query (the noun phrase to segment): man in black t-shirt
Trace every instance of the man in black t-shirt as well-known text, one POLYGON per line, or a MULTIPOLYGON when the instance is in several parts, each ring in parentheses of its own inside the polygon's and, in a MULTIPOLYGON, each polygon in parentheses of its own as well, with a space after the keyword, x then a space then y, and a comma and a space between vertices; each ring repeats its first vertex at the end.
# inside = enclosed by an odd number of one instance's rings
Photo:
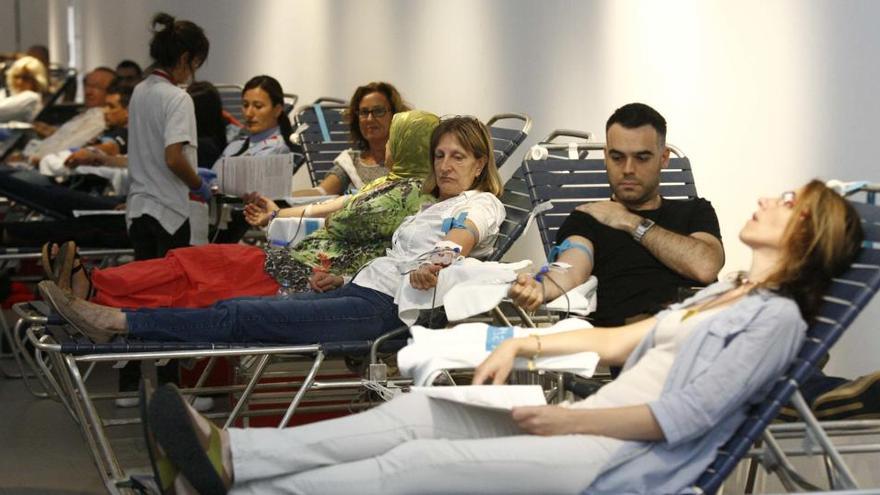
POLYGON ((717 217, 710 203, 704 199, 684 200, 663 199, 659 194, 660 172, 669 163, 669 149, 665 146, 666 120, 655 110, 645 104, 633 103, 619 108, 606 122, 605 165, 613 194, 610 200, 579 205, 570 215, 557 233, 557 246, 568 240, 569 247, 560 253, 557 261, 571 265, 568 270, 550 272, 553 282, 538 283, 529 275, 521 275, 510 291, 510 296, 525 309, 534 309, 545 300, 550 301, 587 280, 592 273, 599 279, 597 311, 592 315, 596 326, 619 326, 631 319, 654 313, 677 298, 680 288, 705 285, 715 280, 725 260, 717 217))

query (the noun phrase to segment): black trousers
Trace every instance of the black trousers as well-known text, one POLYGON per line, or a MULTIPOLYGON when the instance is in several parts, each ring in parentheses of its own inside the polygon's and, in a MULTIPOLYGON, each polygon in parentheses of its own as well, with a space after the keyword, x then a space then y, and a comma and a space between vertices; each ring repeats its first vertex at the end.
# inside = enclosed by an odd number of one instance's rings
MULTIPOLYGON (((190 246, 190 232, 189 221, 186 221, 175 233, 168 233, 155 218, 148 215, 143 215, 137 218, 133 219, 128 231, 129 239, 135 252, 135 259, 139 261, 164 257, 169 250, 176 248, 190 246)), ((137 390, 141 376, 139 361, 131 361, 120 370, 119 383, 119 390, 124 392, 137 390)), ((157 368, 158 383, 178 383, 178 366, 177 361, 173 360, 166 365, 157 368)))
POLYGON ((128 233, 130 242, 135 252, 135 259, 139 261, 164 257, 170 249, 190 246, 190 228, 188 219, 175 233, 168 233, 155 218, 148 215, 143 215, 132 220, 128 233))

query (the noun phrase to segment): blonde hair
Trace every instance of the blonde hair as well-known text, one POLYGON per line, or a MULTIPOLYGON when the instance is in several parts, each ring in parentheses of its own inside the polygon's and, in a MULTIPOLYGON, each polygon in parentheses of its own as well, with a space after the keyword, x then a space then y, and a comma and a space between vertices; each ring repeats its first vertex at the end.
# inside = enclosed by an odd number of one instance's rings
POLYGON ((863 234, 859 216, 853 206, 836 192, 817 180, 813 180, 799 191, 793 209, 793 214, 784 232, 781 261, 776 270, 760 285, 792 297, 797 303, 805 319, 813 315, 821 303, 822 296, 833 278, 846 270, 862 246, 863 234))
POLYGON ((8 71, 6 77, 6 86, 12 91, 13 86, 12 82, 15 76, 22 76, 33 81, 36 87, 35 91, 39 93, 45 93, 48 89, 48 76, 47 69, 40 60, 30 56, 24 56, 15 61, 8 71))
MULTIPOLYGON (((451 118, 443 119, 434 131, 431 139, 430 154, 432 162, 437 147, 441 138, 447 134, 452 134, 462 146, 479 160, 486 158, 486 163, 481 172, 469 189, 474 189, 484 192, 489 192, 499 198, 503 191, 503 185, 496 165, 491 136, 487 127, 475 117, 457 116, 451 118)), ((432 166, 422 188, 423 192, 437 197, 439 193, 435 171, 432 166)))

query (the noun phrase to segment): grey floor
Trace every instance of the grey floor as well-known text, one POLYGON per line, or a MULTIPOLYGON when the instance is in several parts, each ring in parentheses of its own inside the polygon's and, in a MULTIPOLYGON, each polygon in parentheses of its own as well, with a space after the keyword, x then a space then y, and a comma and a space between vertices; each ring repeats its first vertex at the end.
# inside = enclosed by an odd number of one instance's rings
MULTIPOLYGON (((28 392, 21 379, 9 379, 0 374, 0 494, 99 494, 106 493, 86 444, 77 426, 61 404, 52 400, 36 398, 28 392)), ((137 426, 125 426, 110 429, 111 442, 123 466, 131 467, 132 471, 147 472, 148 458, 137 426)), ((108 391, 115 387, 115 372, 108 367, 98 368, 89 380, 93 390, 108 391)), ((117 410, 112 403, 105 401, 97 405, 101 413, 111 417, 135 416, 137 409, 117 410)), ((13 361, 0 360, 4 370, 15 371, 13 361)))

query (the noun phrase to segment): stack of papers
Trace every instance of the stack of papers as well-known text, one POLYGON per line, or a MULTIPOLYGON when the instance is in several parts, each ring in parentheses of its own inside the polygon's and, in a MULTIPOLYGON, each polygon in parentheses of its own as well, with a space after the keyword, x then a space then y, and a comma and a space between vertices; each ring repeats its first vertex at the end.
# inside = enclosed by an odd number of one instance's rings
POLYGON ((282 155, 226 157, 222 159, 216 170, 218 183, 221 191, 226 194, 239 196, 254 192, 273 199, 286 197, 290 195, 293 179, 293 154, 284 154, 282 155))
POLYGON ((430 397, 484 408, 508 411, 515 407, 526 406, 539 406, 548 404, 540 385, 474 385, 470 386, 411 387, 411 393, 425 394, 430 397))

